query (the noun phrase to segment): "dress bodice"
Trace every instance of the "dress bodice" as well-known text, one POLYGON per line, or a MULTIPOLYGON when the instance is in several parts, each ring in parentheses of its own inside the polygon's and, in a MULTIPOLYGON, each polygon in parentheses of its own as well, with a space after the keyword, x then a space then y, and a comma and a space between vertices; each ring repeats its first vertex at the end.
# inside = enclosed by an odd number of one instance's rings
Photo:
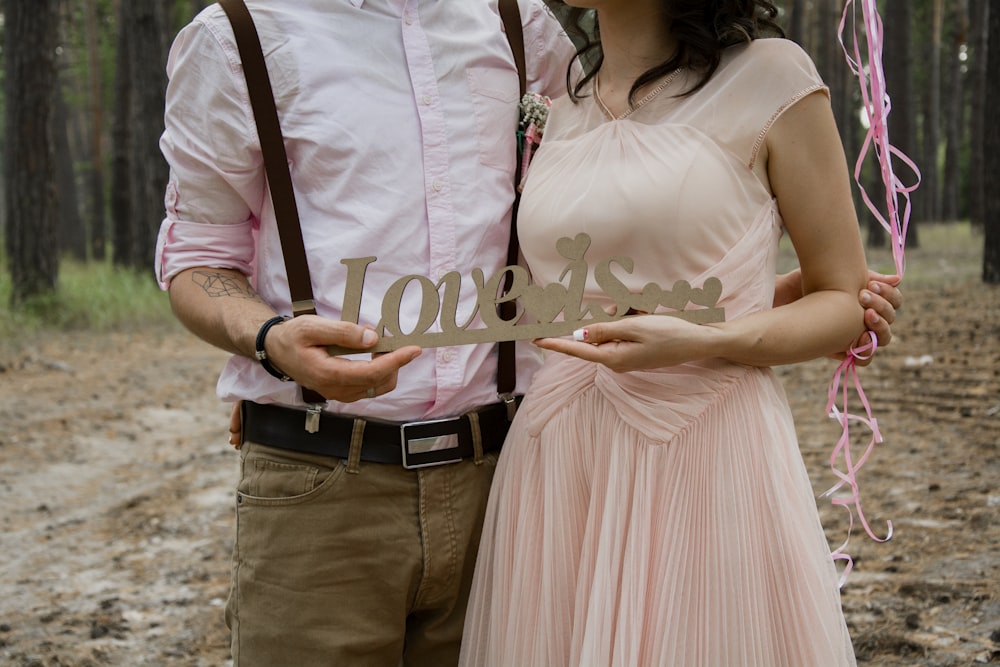
MULTIPOLYGON (((784 110, 809 93, 825 89, 807 56, 793 43, 782 40, 762 40, 728 50, 719 69, 706 86, 682 96, 696 81, 687 71, 625 119, 609 119, 593 94, 574 102, 567 97, 558 100, 552 110, 542 145, 532 163, 520 213, 519 236, 536 283, 559 282, 567 261, 556 248, 557 239, 586 232, 593 242, 587 256, 591 266, 608 257, 625 256, 635 261, 631 274, 618 267, 614 273, 633 293, 640 293, 650 281, 666 289, 682 279, 699 288, 709 276, 721 279, 724 288, 719 305, 726 308, 727 320, 771 306, 777 241, 781 233, 780 214, 757 161, 767 131, 784 110), (771 72, 764 82, 758 71, 771 72)), ((609 301, 590 273, 585 294, 588 301, 609 301)))

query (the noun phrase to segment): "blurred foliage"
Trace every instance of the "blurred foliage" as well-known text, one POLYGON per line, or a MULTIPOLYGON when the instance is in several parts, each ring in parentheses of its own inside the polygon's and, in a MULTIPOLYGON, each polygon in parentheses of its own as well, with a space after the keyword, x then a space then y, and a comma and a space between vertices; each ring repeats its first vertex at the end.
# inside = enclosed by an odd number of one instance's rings
MULTIPOLYGON (((973 285, 980 282, 983 251, 983 232, 967 222, 955 223, 925 223, 921 226, 922 246, 918 248, 907 248, 905 258, 903 290, 941 286, 973 285)), ((867 259, 871 269, 886 274, 896 273, 890 248, 866 248, 867 259)), ((786 234, 781 240, 778 267, 779 272, 788 272, 799 265, 789 238, 786 234)))
POLYGON ((27 345, 38 336, 50 332, 102 332, 149 328, 180 327, 171 313, 167 296, 149 275, 113 267, 109 262, 92 262, 86 263, 64 259, 61 264, 58 288, 56 292, 32 299, 15 309, 10 308, 11 281, 8 272, 0 272, 0 348, 19 348, 27 345))

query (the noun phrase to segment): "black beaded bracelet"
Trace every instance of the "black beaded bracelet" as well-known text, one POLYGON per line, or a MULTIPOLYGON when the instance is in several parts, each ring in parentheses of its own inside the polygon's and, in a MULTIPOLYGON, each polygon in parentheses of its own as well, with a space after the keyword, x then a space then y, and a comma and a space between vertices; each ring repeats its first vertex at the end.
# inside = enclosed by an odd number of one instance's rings
POLYGON ((280 371, 271 364, 267 356, 264 345, 265 338, 268 332, 272 327, 285 321, 291 318, 285 316, 275 316, 263 323, 258 332, 256 337, 255 348, 255 356, 265 370, 271 375, 283 381, 292 381, 291 377, 280 371))

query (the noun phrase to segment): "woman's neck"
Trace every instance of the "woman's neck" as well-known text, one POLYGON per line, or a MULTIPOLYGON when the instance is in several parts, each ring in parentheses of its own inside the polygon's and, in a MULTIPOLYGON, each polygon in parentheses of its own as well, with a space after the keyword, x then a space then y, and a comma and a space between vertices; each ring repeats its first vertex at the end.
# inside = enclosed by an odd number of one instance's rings
POLYGON ((604 59, 601 69, 601 80, 602 90, 623 88, 627 90, 642 73, 670 58, 676 47, 668 26, 660 14, 659 2, 647 0, 634 0, 630 3, 619 3, 627 6, 601 10, 599 14, 601 42, 604 59))
MULTIPOLYGON (((676 43, 669 31, 669 27, 660 14, 658 2, 654 0, 634 0, 630 3, 623 3, 599 11, 600 36, 604 59, 598 75, 601 101, 613 115, 620 115, 630 108, 628 99, 631 88, 637 78, 646 71, 668 60, 675 53, 676 43)), ((641 89, 637 93, 641 96, 645 90, 641 89)), ((656 84, 652 82, 646 88, 656 84)))

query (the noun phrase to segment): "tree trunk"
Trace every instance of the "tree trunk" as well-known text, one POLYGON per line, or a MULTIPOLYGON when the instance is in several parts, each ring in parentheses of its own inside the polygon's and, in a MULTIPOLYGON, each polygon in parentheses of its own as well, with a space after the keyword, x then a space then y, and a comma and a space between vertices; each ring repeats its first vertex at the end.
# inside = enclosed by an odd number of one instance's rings
POLYGON ((820 4, 821 10, 818 15, 820 24, 819 37, 814 50, 817 62, 817 66, 822 78, 829 87, 835 116, 839 127, 844 127, 845 120, 843 111, 844 107, 844 92, 843 78, 840 74, 845 63, 841 47, 838 41, 836 28, 840 21, 839 0, 822 0, 820 4))
POLYGON ((73 74, 73 66, 77 58, 76 43, 72 36, 74 23, 72 7, 64 0, 59 1, 59 26, 57 56, 58 83, 53 93, 54 116, 53 137, 55 144, 57 176, 57 194, 59 209, 57 220, 57 233, 60 240, 60 250, 63 256, 68 255, 79 261, 85 261, 87 254, 86 231, 81 214, 79 186, 76 169, 79 157, 85 153, 77 115, 70 102, 80 97, 79 82, 73 74))
POLYGON ((57 222, 57 230, 60 241, 60 250, 81 261, 86 260, 86 236, 80 213, 78 192, 75 170, 75 154, 70 141, 70 126, 72 122, 61 85, 57 84, 53 92, 53 106, 54 110, 52 134, 54 142, 56 165, 56 193, 58 209, 57 222))
POLYGON ((969 76, 971 93, 969 97, 970 129, 970 143, 968 193, 969 218, 973 226, 981 228, 985 219, 984 200, 985 195, 984 170, 984 143, 983 138, 985 119, 985 100, 987 81, 987 43, 989 4, 988 0, 972 0, 970 7, 970 24, 973 28, 971 39, 971 46, 969 76))
POLYGON ((4 51, 7 152, 5 163, 6 217, 6 239, 12 282, 11 302, 16 305, 29 298, 55 289, 58 276, 57 212, 55 151, 52 136, 54 111, 52 102, 58 82, 56 51, 58 32, 58 0, 4 0, 4 51))
POLYGON ((788 13, 790 14, 787 31, 789 37, 805 48, 807 44, 807 39, 806 35, 807 29, 806 13, 805 8, 806 4, 806 0, 792 0, 788 3, 789 7, 788 13))
POLYGON ((113 158, 114 188, 112 207, 115 240, 114 261, 118 265, 147 271, 152 259, 156 233, 163 216, 163 195, 168 175, 167 167, 158 148, 158 142, 163 130, 163 112, 166 83, 165 68, 168 42, 171 29, 167 17, 169 2, 122 2, 120 8, 119 54, 116 89, 118 96, 114 134, 115 154, 113 158))
POLYGON ((90 157, 87 175, 88 207, 90 214, 88 223, 91 255, 96 261, 104 261, 106 257, 106 223, 104 179, 103 132, 104 119, 100 52, 98 34, 97 9, 97 0, 84 0, 85 30, 88 68, 88 97, 90 113, 90 157))
POLYGON ((185 0, 158 0, 159 5, 157 29, 160 37, 161 51, 161 56, 165 67, 167 55, 172 42, 178 30, 191 21, 188 13, 192 10, 185 0))
POLYGON ((112 133, 112 145, 111 168, 112 174, 111 207, 113 250, 113 263, 117 266, 127 267, 132 265, 133 236, 131 203, 132 177, 130 165, 132 86, 133 77, 129 52, 130 31, 129 17, 131 2, 124 2, 119 5, 115 79, 115 106, 112 133))
MULTIPOLYGON (((912 41, 913 25, 913 11, 910 0, 889 0, 886 5, 884 59, 887 92, 893 104, 888 122, 891 143, 914 162, 918 159, 916 121, 916 98, 914 94, 914 65, 912 41)), ((875 229, 869 226, 868 241, 871 246, 884 247, 887 238, 885 231, 880 225, 875 229)), ((915 181, 916 175, 897 160, 893 160, 893 170, 908 184, 915 181)), ((912 246, 918 246, 917 221, 915 217, 910 222, 907 242, 912 246)))
MULTIPOLYGON (((994 186, 986 188, 985 203, 983 281, 989 284, 1000 284, 1000 189, 994 185, 1000 183, 1000 123, 986 123, 984 133, 984 156, 985 160, 984 181, 994 186)), ((987 71, 1000 72, 1000 10, 994 6, 988 13, 987 71)), ((986 87, 985 109, 996 109, 1000 103, 1000 77, 989 77, 986 87)))
POLYGON ((968 28, 968 0, 953 0, 949 14, 945 60, 947 64, 947 93, 944 124, 946 145, 944 165, 942 200, 942 216, 945 221, 956 221, 962 218, 961 186, 962 182, 962 149, 964 142, 966 125, 964 121, 964 83, 962 54, 967 44, 968 28))
POLYGON ((163 197, 169 170, 157 145, 164 129, 163 114, 165 102, 167 34, 163 3, 155 2, 127 2, 122 5, 131 7, 131 33, 128 43, 132 72, 131 138, 130 163, 133 175, 131 204, 133 232, 129 265, 140 270, 148 270, 153 256, 156 232, 163 217, 163 197))
POLYGON ((938 154, 941 144, 940 120, 941 102, 941 50, 943 19, 943 0, 933 0, 931 28, 930 61, 929 81, 924 106, 922 171, 923 175, 922 185, 916 196, 921 203, 921 218, 933 221, 941 220, 940 189, 938 154))

